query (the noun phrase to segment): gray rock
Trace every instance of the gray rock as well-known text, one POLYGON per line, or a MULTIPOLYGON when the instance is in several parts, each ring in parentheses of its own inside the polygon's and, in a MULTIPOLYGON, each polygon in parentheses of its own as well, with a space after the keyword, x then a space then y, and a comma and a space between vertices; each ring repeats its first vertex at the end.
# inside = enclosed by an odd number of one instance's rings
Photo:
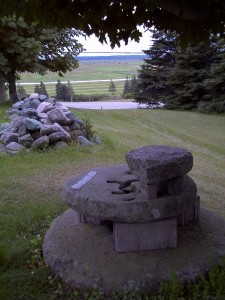
POLYGON ((72 121, 76 121, 76 117, 74 113, 70 111, 65 111, 64 113, 66 117, 72 121))
POLYGON ((46 100, 47 98, 47 96, 42 94, 39 95, 39 100, 42 101, 46 100))
POLYGON ((94 137, 91 139, 91 143, 92 141, 93 143, 98 145, 102 144, 102 139, 99 137, 94 137))
POLYGON ((34 149, 38 149, 42 150, 48 147, 49 145, 49 137, 47 136, 43 136, 37 139, 33 142, 31 147, 34 149))
POLYGON ((24 121, 24 124, 28 130, 34 131, 38 130, 42 127, 42 123, 34 119, 28 118, 27 117, 24 121))
POLYGON ((2 123, 0 126, 0 132, 6 129, 9 129, 11 125, 10 123, 2 123))
POLYGON ((52 104, 48 102, 44 101, 45 102, 41 102, 37 109, 37 113, 39 114, 42 113, 46 113, 51 110, 53 109, 53 104, 52 104))
POLYGON ((41 136, 48 135, 53 134, 51 133, 59 132, 60 130, 58 126, 52 125, 43 125, 40 130, 40 134, 41 136))
POLYGON ((38 120, 43 124, 46 125, 53 125, 53 123, 49 118, 46 118, 38 120))
POLYGON ((37 113, 36 114, 36 109, 34 108, 28 107, 30 108, 24 108, 22 111, 22 116, 25 117, 31 118, 36 117, 37 113))
POLYGON ((69 129, 72 130, 76 129, 75 130, 77 129, 80 130, 81 129, 81 125, 79 123, 75 122, 73 122, 73 123, 69 125, 69 129))
POLYGON ((23 103, 25 102, 22 101, 21 101, 14 103, 12 106, 12 108, 17 109, 22 109, 23 103))
POLYGON ((5 145, 1 144, 0 145, 0 153, 5 152, 6 152, 6 148, 5 145))
POLYGON ((64 129, 64 128, 57 123, 54 123, 54 126, 57 126, 59 130, 60 131, 66 135, 68 140, 71 140, 71 135, 65 130, 64 129))
POLYGON ((47 113, 37 113, 37 117, 40 119, 48 119, 48 117, 47 113))
POLYGON ((7 145, 12 142, 16 142, 17 144, 18 140, 18 134, 9 132, 5 132, 1 137, 1 141, 2 141, 4 145, 7 145))
POLYGON ((37 99, 39 98, 39 94, 37 93, 34 93, 30 94, 29 98, 30 100, 37 99))
POLYGON ((20 113, 21 112, 17 109, 13 108, 8 108, 10 109, 7 109, 6 113, 9 115, 13 115, 14 114, 19 115, 20 113))
POLYGON ((26 135, 19 137, 18 141, 19 141, 20 144, 28 148, 30 148, 33 142, 34 141, 32 136, 30 135, 32 134, 26 134, 26 135))
POLYGON ((70 111, 69 110, 69 108, 58 102, 57 101, 56 105, 58 108, 64 112, 70 111))
POLYGON ((46 101, 53 104, 54 106, 56 103, 56 102, 55 98, 48 98, 46 101))
POLYGON ((15 154, 19 152, 27 150, 26 149, 26 148, 18 143, 14 142, 12 142, 8 144, 5 149, 6 149, 6 152, 10 154, 15 154))
POLYGON ((143 184, 154 184, 166 180, 181 176, 186 174, 192 169, 193 163, 193 157, 191 153, 186 150, 176 147, 156 145, 151 145, 133 150, 129 152, 125 155, 128 166, 131 171, 134 175, 138 177, 143 184))
POLYGON ((55 147, 56 149, 60 149, 68 147, 68 144, 62 141, 59 141, 55 143, 55 147))
POLYGON ((22 110, 25 109, 31 108, 30 102, 24 102, 22 106, 22 110))
POLYGON ((18 134, 19 136, 23 136, 27 134, 28 132, 27 128, 23 123, 20 127, 19 125, 18 132, 18 134))
POLYGON ((67 118, 63 112, 63 111, 58 108, 52 110, 47 113, 50 120, 54 123, 55 123, 55 122, 60 124, 61 125, 67 125, 71 124, 71 120, 67 118))
POLYGON ((20 118, 22 111, 19 111, 18 109, 18 114, 15 114, 9 115, 9 119, 13 121, 20 118))
POLYGON ((93 146, 94 144, 84 137, 80 135, 80 136, 77 137, 77 141, 78 141, 80 145, 87 147, 93 146))
POLYGON ((60 132, 55 132, 49 135, 49 139, 51 143, 54 143, 58 141, 64 141, 68 140, 67 136, 62 132, 58 131, 60 132))
POLYGON ((30 106, 33 108, 37 109, 41 102, 39 99, 34 99, 30 101, 30 106))

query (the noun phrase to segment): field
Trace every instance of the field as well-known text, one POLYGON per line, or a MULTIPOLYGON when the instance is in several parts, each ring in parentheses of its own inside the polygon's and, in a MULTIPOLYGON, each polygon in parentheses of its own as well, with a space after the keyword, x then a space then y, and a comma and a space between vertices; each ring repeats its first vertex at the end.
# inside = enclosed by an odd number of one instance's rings
MULTIPOLYGON (((40 83, 42 80, 46 85, 47 90, 50 96, 55 96, 55 84, 47 84, 50 82, 57 82, 58 79, 64 82, 71 81, 73 86, 75 94, 103 94, 107 95, 111 94, 108 92, 109 82, 112 79, 125 79, 127 75, 130 79, 134 75, 136 75, 141 64, 143 64, 143 60, 139 59, 125 59, 123 60, 101 60, 81 61, 79 68, 65 74, 64 77, 60 77, 55 73, 50 72, 44 76, 34 73, 36 74, 25 73, 21 74, 21 80, 17 81, 26 88, 25 89, 28 94, 32 93, 35 85, 23 85, 25 83, 40 83), (75 83, 72 81, 88 81, 91 80, 95 80, 100 82, 95 82, 75 83), (106 82, 102 82, 99 80, 109 80, 106 82)), ((121 96, 124 84, 123 80, 115 82, 117 91, 116 96, 121 96)))
MULTIPOLYGON (((225 191, 225 115, 208 115, 191 112, 178 112, 162 110, 132 110, 128 111, 110 110, 76 110, 75 114, 81 118, 88 117, 92 122, 97 135, 102 138, 103 144, 92 148, 70 147, 64 150, 50 150, 40 153, 36 152, 15 156, 0 155, 0 264, 0 299, 10 300, 15 299, 83 299, 94 300, 105 299, 185 299, 180 296, 181 285, 173 282, 171 286, 167 287, 167 292, 161 290, 158 298, 135 296, 124 296, 111 298, 102 296, 97 292, 91 294, 77 291, 68 291, 63 284, 54 278, 49 270, 45 267, 41 253, 41 249, 43 238, 53 219, 67 209, 60 196, 60 188, 65 180, 95 166, 109 165, 124 162, 124 154, 131 149, 150 144, 161 144, 177 146, 191 151, 194 157, 194 165, 191 174, 197 184, 202 206, 208 207, 225 218, 225 203, 224 199, 225 191)), ((190 287, 196 297, 189 296, 189 299, 225 299, 225 268, 215 273, 211 279, 202 278, 202 283, 190 287)), ((4 107, 1 107, 0 124, 4 121, 4 107)))

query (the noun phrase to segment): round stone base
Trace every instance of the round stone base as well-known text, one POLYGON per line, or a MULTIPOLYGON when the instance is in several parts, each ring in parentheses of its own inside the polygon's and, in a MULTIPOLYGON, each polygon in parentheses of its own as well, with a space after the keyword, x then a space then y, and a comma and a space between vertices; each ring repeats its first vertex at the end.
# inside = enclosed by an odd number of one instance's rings
POLYGON ((46 234, 43 246, 43 253, 46 264, 52 269, 53 273, 62 278, 62 280, 74 288, 85 289, 99 289, 105 292, 128 290, 126 291, 139 290, 143 292, 149 292, 158 286, 160 282, 169 279, 172 273, 176 273, 182 280, 193 279, 207 271, 212 265, 220 263, 221 256, 225 255, 225 220, 214 213, 206 209, 201 209, 201 215, 200 222, 186 227, 178 227, 178 244, 177 248, 124 253, 118 253, 114 251, 113 233, 107 226, 103 225, 82 224, 78 222, 78 215, 74 210, 69 209, 60 216, 56 218, 51 227, 46 234))

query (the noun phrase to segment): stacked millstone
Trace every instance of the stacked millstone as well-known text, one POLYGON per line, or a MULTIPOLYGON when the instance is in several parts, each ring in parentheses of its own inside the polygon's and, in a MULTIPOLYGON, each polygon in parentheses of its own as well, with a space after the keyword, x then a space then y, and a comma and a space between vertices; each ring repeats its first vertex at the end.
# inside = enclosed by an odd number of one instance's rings
POLYGON ((180 148, 160 145, 153 145, 133 150, 126 154, 127 165, 123 165, 103 167, 84 176, 72 178, 65 182, 62 191, 63 200, 79 213, 79 219, 81 223, 91 223, 97 225, 103 224, 105 222, 112 222, 114 243, 114 247, 117 252, 123 252, 169 248, 177 246, 177 226, 197 222, 199 219, 200 202, 195 182, 186 174, 192 169, 193 161, 192 153, 180 148))
POLYGON ((21 151, 25 151, 29 149, 45 149, 50 146, 58 148, 66 147, 69 142, 74 141, 86 146, 92 146, 93 142, 86 139, 85 135, 84 122, 77 117, 66 107, 60 103, 56 102, 55 98, 48 98, 44 95, 41 95, 34 93, 27 98, 12 105, 12 108, 8 109, 7 113, 12 121, 9 123, 3 123, 0 127, 0 152, 5 152, 11 154, 15 154, 21 151))

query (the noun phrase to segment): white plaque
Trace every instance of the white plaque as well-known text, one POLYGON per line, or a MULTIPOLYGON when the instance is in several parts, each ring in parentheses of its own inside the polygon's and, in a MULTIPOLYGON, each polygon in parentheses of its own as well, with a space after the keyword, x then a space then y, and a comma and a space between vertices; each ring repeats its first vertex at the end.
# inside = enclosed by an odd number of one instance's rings
POLYGON ((97 173, 96 171, 90 171, 89 173, 75 184, 72 187, 72 189, 77 190, 79 189, 91 180, 97 173))

